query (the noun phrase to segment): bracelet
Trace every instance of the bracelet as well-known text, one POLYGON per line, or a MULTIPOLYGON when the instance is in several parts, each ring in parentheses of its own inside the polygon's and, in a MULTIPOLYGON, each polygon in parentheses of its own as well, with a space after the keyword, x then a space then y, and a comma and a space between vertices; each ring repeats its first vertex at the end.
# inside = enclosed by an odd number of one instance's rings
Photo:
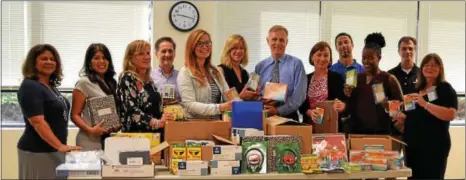
POLYGON ((425 108, 428 112, 429 107, 430 109, 431 103, 429 102, 427 102, 425 108))

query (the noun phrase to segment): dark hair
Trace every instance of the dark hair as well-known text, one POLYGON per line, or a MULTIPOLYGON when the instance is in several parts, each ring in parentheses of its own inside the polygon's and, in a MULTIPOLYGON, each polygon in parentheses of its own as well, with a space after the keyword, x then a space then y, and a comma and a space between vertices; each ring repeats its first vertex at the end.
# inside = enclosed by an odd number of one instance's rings
POLYGON ((425 88, 427 84, 426 79, 422 72, 422 70, 427 63, 432 60, 436 62, 439 66, 439 75, 434 83, 436 83, 433 85, 436 85, 440 83, 445 81, 445 77, 444 70, 443 62, 441 58, 438 54, 434 53, 429 53, 431 54, 427 54, 423 59, 420 66, 420 71, 417 78, 418 83, 416 84, 416 88, 419 90, 421 90, 425 88))
POLYGON ((330 59, 328 67, 330 67, 332 64, 332 51, 330 46, 327 42, 321 41, 317 43, 312 47, 312 48, 309 55, 309 61, 312 66, 314 66, 314 64, 312 60, 312 56, 319 51, 324 50, 326 48, 328 48, 330 52, 330 59))
POLYGON ((415 47, 416 45, 417 47, 417 41, 414 37, 408 36, 403 36, 398 42, 398 51, 400 48, 400 46, 402 42, 404 42, 409 43, 407 42, 412 41, 415 47))
POLYGON ((85 58, 83 66, 81 70, 80 76, 87 76, 91 82, 96 83, 97 83, 102 90, 108 95, 115 95, 116 87, 117 84, 115 79, 114 78, 115 74, 116 74, 112 60, 112 58, 110 52, 107 47, 103 44, 99 43, 94 43, 90 45, 89 46, 86 51, 85 58), (98 77, 99 75, 92 68, 92 60, 95 55, 98 51, 102 52, 105 58, 109 63, 108 68, 104 75, 104 82, 100 81, 98 77))
POLYGON ((386 46, 385 40, 382 34, 377 32, 376 32, 368 35, 367 36, 364 41, 365 41, 365 44, 364 49, 371 49, 375 51, 380 59, 381 57, 381 49, 386 46))
POLYGON ((155 43, 155 48, 156 52, 159 50, 160 46, 161 43, 166 41, 172 44, 173 45, 173 49, 176 50, 176 45, 172 38, 170 37, 162 37, 158 39, 155 43))
POLYGON ((56 62, 56 68, 54 72, 50 75, 50 79, 49 81, 50 85, 56 87, 60 85, 63 78, 62 67, 62 65, 60 57, 58 52, 55 47, 49 44, 38 44, 31 48, 28 53, 26 58, 22 66, 22 70, 23 78, 28 79, 38 80, 38 72, 36 68, 36 61, 38 57, 39 56, 43 53, 47 51, 50 51, 54 57, 56 62))
POLYGON ((337 39, 342 36, 347 36, 350 40, 352 45, 353 43, 354 45, 351 35, 349 35, 349 34, 345 32, 342 32, 338 34, 335 38, 335 47, 337 47, 337 39))

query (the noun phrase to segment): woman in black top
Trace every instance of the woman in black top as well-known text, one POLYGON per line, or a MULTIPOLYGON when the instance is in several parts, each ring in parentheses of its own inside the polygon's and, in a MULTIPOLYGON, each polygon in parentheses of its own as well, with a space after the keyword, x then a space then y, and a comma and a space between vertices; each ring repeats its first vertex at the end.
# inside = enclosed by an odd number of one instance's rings
POLYGON ((241 35, 235 34, 229 37, 226 42, 222 53, 221 64, 219 65, 220 69, 224 76, 230 88, 235 88, 239 94, 240 98, 244 100, 250 100, 257 99, 260 95, 256 92, 250 91, 244 88, 247 83, 249 79, 249 75, 247 71, 243 67, 248 64, 248 54, 247 45, 245 39, 241 35))
POLYGON ((19 179, 57 179, 55 169, 60 164, 64 163, 66 154, 62 153, 80 149, 80 147, 66 145, 68 132, 68 120, 70 109, 70 104, 66 98, 55 88, 59 86, 63 76, 60 57, 57 51, 53 46, 46 44, 41 44, 33 47, 29 52, 22 68, 23 79, 18 92, 18 98, 25 123, 25 129, 17 145, 19 162, 19 179))
POLYGON ((402 112, 396 117, 402 119, 406 117, 405 127, 403 138, 408 145, 406 148, 406 165, 412 169, 412 175, 409 179, 444 179, 447 161, 451 146, 451 141, 449 131, 450 121, 455 120, 458 103, 456 92, 449 83, 445 81, 444 68, 441 58, 437 54, 433 53, 425 56, 421 63, 417 87, 418 93, 409 94, 417 104, 414 110, 406 111, 406 116, 402 112))
MULTIPOLYGON (((343 91, 344 85, 344 81, 339 74, 328 69, 332 65, 331 49, 330 45, 322 40, 314 45, 310 52, 309 59, 310 64, 315 67, 315 71, 307 75, 307 88, 306 99, 300 107, 299 110, 302 115, 303 113, 303 122, 310 124, 315 124, 316 116, 316 112, 315 108, 317 103, 327 100, 335 100, 334 108, 339 112, 342 112, 345 108, 346 104, 339 100, 345 100, 346 98, 343 91)), ((341 122, 339 119, 339 132, 343 132, 341 122)))
POLYGON ((149 42, 142 40, 136 40, 127 45, 123 65, 123 71, 120 76, 118 86, 116 92, 120 102, 120 109, 119 111, 122 124, 122 132, 161 132, 161 140, 163 141, 163 129, 166 122, 164 121, 173 119, 173 115, 169 113, 162 114, 163 105, 161 97, 150 77, 151 55, 150 56, 151 47, 149 42))

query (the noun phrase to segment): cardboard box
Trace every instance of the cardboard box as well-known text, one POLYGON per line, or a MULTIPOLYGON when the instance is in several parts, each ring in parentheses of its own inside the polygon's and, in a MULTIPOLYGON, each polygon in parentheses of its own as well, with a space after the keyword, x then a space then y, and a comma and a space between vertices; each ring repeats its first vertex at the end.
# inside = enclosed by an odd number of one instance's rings
POLYGON ((281 117, 277 116, 274 116, 267 118, 267 125, 266 134, 269 135, 292 135, 297 136, 301 138, 301 144, 300 142, 301 149, 301 153, 306 154, 311 154, 312 150, 312 126, 307 124, 301 123, 281 117))
POLYGON ((318 124, 315 125, 313 134, 328 133, 338 133, 338 113, 333 107, 334 101, 323 101, 316 104, 316 107, 323 109, 324 113, 322 120, 322 123, 318 124))
POLYGON ((210 167, 211 175, 231 175, 240 174, 241 172, 240 165, 240 161, 221 161, 214 160, 210 161, 210 167))
POLYGON ((102 168, 102 176, 103 178, 110 177, 120 177, 129 178, 134 177, 132 178, 141 177, 152 177, 152 179, 155 175, 154 170, 154 165, 103 165, 102 168))
POLYGON ((181 176, 204 176, 208 175, 208 162, 206 161, 182 161, 178 162, 178 174, 181 176))
POLYGON ((399 148, 399 144, 406 145, 404 142, 388 135, 364 135, 350 134, 348 138, 349 139, 350 149, 353 150, 364 150, 366 146, 383 146, 385 151, 390 151, 394 150, 399 151, 397 150, 392 148, 398 146, 399 148))
POLYGON ((213 134, 230 140, 231 132, 231 123, 218 120, 190 120, 188 121, 170 121, 166 122, 165 129, 165 139, 168 143, 176 141, 183 142, 186 140, 214 140, 214 138, 210 135, 213 134))
MULTIPOLYGON (((225 139, 231 139, 231 124, 232 123, 218 120, 191 120, 187 121, 167 121, 165 127, 165 139, 170 145, 174 142, 184 142, 187 140, 215 140, 215 138, 211 135, 214 134, 225 139)), ((165 163, 170 165, 171 154, 164 150, 165 154, 165 163)), ((206 152, 203 145, 200 150, 206 152)), ((204 160, 204 153, 202 153, 202 160, 204 160)))

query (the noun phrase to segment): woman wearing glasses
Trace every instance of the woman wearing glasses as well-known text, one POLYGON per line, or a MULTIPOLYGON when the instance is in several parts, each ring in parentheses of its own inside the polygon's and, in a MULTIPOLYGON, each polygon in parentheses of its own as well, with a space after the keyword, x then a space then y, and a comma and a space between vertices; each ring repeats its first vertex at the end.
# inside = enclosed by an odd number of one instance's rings
POLYGON ((185 57, 185 65, 180 70, 177 81, 186 117, 192 119, 220 119, 223 111, 231 110, 231 102, 224 102, 223 95, 229 88, 224 77, 216 67, 211 64, 212 44, 210 34, 204 30, 199 29, 192 32, 189 36, 186 44, 185 57))

